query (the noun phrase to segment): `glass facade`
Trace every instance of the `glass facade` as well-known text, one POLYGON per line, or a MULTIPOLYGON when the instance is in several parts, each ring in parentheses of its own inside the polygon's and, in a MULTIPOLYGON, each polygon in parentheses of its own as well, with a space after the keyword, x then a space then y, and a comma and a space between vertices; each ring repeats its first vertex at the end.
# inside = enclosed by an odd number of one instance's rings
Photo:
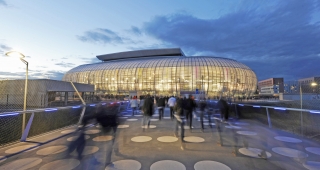
POLYGON ((173 95, 180 94, 180 92, 194 92, 197 90, 209 96, 220 96, 220 95, 233 97, 238 96, 249 96, 255 92, 257 85, 257 79, 255 73, 247 66, 234 60, 230 59, 215 57, 204 57, 196 56, 192 57, 180 56, 162 56, 151 58, 134 58, 122 60, 117 60, 105 61, 101 63, 82 65, 72 69, 64 75, 63 80, 81 83, 86 83, 95 85, 95 91, 99 93, 110 94, 129 94, 130 91, 139 91, 140 94, 173 95))

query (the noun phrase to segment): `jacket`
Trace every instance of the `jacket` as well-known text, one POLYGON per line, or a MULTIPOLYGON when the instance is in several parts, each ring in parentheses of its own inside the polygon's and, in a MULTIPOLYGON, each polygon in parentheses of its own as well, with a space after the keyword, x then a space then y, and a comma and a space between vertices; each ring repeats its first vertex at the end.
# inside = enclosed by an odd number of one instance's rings
POLYGON ((143 105, 143 109, 144 115, 148 116, 152 116, 154 108, 153 109, 154 102, 153 104, 152 98, 146 98, 143 105))

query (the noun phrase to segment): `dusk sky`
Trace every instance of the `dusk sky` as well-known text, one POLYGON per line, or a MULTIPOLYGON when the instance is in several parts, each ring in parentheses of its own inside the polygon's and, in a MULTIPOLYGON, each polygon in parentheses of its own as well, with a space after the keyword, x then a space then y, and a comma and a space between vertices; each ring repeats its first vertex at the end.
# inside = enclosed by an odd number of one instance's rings
POLYGON ((13 0, 0 0, 0 79, 12 79, 25 78, 25 65, 19 60, 4 56, 5 51, 16 50, 26 55, 26 59, 29 63, 29 78, 47 78, 61 80, 65 72, 79 65, 98 62, 96 55, 141 49, 168 48, 180 47, 188 57, 193 55, 226 57, 234 59, 247 65, 255 72, 259 80, 274 77, 282 77, 286 80, 293 80, 306 77, 320 76, 320 0, 199 0, 195 1, 187 0, 97 0, 93 1, 83 0, 59 0, 51 1, 35 0, 31 1, 13 0))

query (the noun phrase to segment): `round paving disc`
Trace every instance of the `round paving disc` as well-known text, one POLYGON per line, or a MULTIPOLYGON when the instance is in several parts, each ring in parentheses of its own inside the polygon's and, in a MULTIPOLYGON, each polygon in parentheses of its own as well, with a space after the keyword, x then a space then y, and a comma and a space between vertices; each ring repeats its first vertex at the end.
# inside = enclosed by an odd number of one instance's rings
POLYGON ((240 125, 249 125, 249 123, 243 122, 236 122, 233 124, 240 125))
MULTIPOLYGON (((74 141, 78 139, 80 137, 78 136, 75 136, 67 138, 67 141, 74 141)), ((85 140, 89 139, 91 137, 89 135, 85 135, 85 140)))
POLYGON ((0 169, 7 170, 25 170, 33 167, 41 163, 42 161, 42 159, 40 158, 27 158, 23 159, 20 159, 13 161, 1 166, 0 169))
POLYGON ((127 119, 127 121, 137 121, 139 119, 127 119))
POLYGON ((256 132, 248 131, 237 131, 236 133, 243 135, 253 136, 258 134, 256 132))
POLYGON ((97 142, 106 141, 111 141, 113 138, 113 136, 108 135, 106 136, 99 136, 92 139, 92 140, 97 142))
POLYGON ((197 162, 194 166, 194 169, 197 170, 208 170, 212 169, 221 170, 231 170, 231 168, 230 168, 224 164, 220 163, 221 162, 211 161, 201 161, 197 162))
MULTIPOLYGON (((210 125, 210 123, 206 122, 202 124, 206 125, 210 125)), ((211 125, 215 125, 215 123, 211 123, 211 125)))
POLYGON ((320 162, 310 161, 305 161, 307 162, 303 163, 303 165, 306 169, 311 170, 319 170, 320 168, 320 162))
MULTIPOLYGON (((190 129, 190 127, 188 126, 184 126, 184 129, 190 129)), ((194 128, 193 125, 192 128, 194 128)), ((179 128, 180 130, 180 125, 179 128)))
MULTIPOLYGON (((156 128, 156 126, 154 125, 149 125, 149 128, 156 128)), ((148 128, 148 126, 146 125, 140 127, 144 128, 148 128)))
POLYGON ((128 125, 118 125, 118 128, 128 128, 130 126, 128 125))
POLYGON ((80 163, 80 161, 75 159, 60 159, 62 160, 57 160, 46 164, 42 166, 41 166, 39 170, 43 170, 56 169, 71 170, 78 166, 80 163))
POLYGON ((110 164, 104 169, 107 170, 113 170, 117 169, 122 170, 140 170, 141 168, 141 163, 135 160, 120 160, 118 161, 112 162, 112 164, 110 164))
POLYGON ((275 139, 280 141, 294 143, 301 143, 302 141, 302 140, 294 138, 282 136, 278 136, 274 137, 275 139))
POLYGON ((100 132, 100 130, 87 130, 86 129, 85 134, 96 134, 100 132))
POLYGON ((308 148, 304 148, 309 152, 310 152, 314 154, 320 155, 320 148, 314 147, 306 147, 308 148))
POLYGON ((37 151, 36 153, 37 155, 41 155, 45 156, 46 155, 51 155, 60 153, 68 149, 67 146, 61 145, 57 146, 51 146, 37 151))
MULTIPOLYGON (((210 120, 204 119, 203 118, 203 122, 208 122, 210 120)), ((202 122, 200 121, 202 120, 198 119, 199 122, 202 122)))
POLYGON ((190 142, 193 143, 200 143, 205 141, 203 138, 194 136, 187 136, 189 137, 184 137, 184 141, 190 142))
POLYGON ((0 156, 0 163, 5 161, 7 158, 4 156, 0 156))
MULTIPOLYGON (((254 148, 250 148, 250 147, 248 148, 240 148, 239 151, 241 154, 251 157, 260 158, 262 158, 257 155, 261 154, 262 150, 260 149, 254 148)), ((272 156, 271 153, 267 152, 266 151, 267 157, 268 158, 270 158, 272 156)))
POLYGON ((139 136, 131 138, 131 141, 136 142, 147 142, 152 140, 152 138, 148 136, 139 136))
POLYGON ((305 153, 301 151, 289 148, 281 147, 274 147, 276 148, 272 148, 272 151, 281 155, 294 158, 304 158, 308 157, 308 154, 305 153))
POLYGON ((144 115, 142 115, 133 115, 136 117, 140 117, 144 115))
POLYGON ((123 117, 118 117, 121 119, 127 119, 129 117, 121 116, 123 117))
POLYGON ((159 119, 150 119, 150 121, 159 121, 159 119))
MULTIPOLYGON (((87 155, 92 154, 98 151, 100 149, 98 147, 94 146, 85 146, 84 151, 83 149, 82 155, 87 155)), ((78 153, 75 151, 70 154, 76 156, 77 156, 78 153)))
POLYGON ((174 142, 178 141, 178 138, 171 136, 161 136, 163 137, 158 137, 157 140, 161 142, 174 142))
POLYGON ((65 130, 60 133, 65 134, 76 132, 75 131, 77 130, 74 129, 70 129, 72 130, 65 130))
POLYGON ((151 165, 150 170, 186 170, 186 167, 181 163, 177 161, 169 160, 164 160, 156 162, 151 165))
POLYGON ((18 147, 11 148, 5 151, 5 153, 8 153, 8 154, 18 153, 18 152, 21 152, 24 151, 24 152, 28 152, 37 149, 38 147, 35 147, 35 146, 37 146, 36 144, 30 144, 30 145, 22 145, 22 146, 17 146, 18 147), (26 150, 30 148, 33 148, 34 149, 26 150), (35 148, 33 148, 34 146, 35 148))
POLYGON ((241 129, 241 127, 237 126, 225 126, 226 128, 233 129, 241 129))
POLYGON ((163 117, 163 119, 171 119, 171 117, 163 117))

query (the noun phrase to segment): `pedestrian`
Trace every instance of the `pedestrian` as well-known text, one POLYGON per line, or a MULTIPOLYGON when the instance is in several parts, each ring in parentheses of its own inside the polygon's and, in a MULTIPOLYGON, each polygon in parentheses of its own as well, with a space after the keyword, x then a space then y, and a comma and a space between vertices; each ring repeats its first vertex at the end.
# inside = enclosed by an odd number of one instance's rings
POLYGON ((159 116, 159 120, 161 120, 164 114, 165 102, 165 98, 161 95, 159 99, 157 101, 158 110, 159 116))
POLYGON ((174 131, 174 136, 177 137, 178 137, 178 128, 180 125, 180 131, 181 129, 180 133, 181 145, 181 149, 184 150, 184 120, 182 119, 183 113, 183 97, 181 94, 180 98, 178 98, 175 104, 174 109, 175 113, 174 115, 176 119, 176 123, 174 131))
POLYGON ((174 118, 174 107, 176 103, 176 100, 173 96, 168 99, 168 104, 170 108, 170 115, 172 121, 174 118))
POLYGON ((138 106, 138 102, 136 96, 135 96, 130 100, 130 104, 132 109, 132 116, 134 116, 134 112, 135 113, 138 106))
POLYGON ((205 98, 201 97, 199 103, 200 114, 201 128, 202 133, 204 130, 203 118, 204 116, 205 110, 207 106, 207 104, 205 98))
POLYGON ((228 103, 222 98, 218 101, 217 105, 219 110, 220 110, 220 114, 221 120, 222 122, 226 122, 228 120, 229 108, 228 103))
POLYGON ((150 119, 153 114, 154 107, 153 106, 154 104, 152 99, 149 94, 148 94, 144 101, 143 108, 143 112, 144 118, 143 116, 142 123, 143 129, 144 131, 146 124, 148 129, 150 125, 150 119), (147 120, 147 125, 146 123, 147 120))
POLYGON ((186 117, 189 123, 189 126, 191 132, 192 126, 192 121, 193 117, 192 114, 196 106, 196 104, 194 100, 194 97, 190 94, 188 99, 186 99, 185 103, 186 117))

